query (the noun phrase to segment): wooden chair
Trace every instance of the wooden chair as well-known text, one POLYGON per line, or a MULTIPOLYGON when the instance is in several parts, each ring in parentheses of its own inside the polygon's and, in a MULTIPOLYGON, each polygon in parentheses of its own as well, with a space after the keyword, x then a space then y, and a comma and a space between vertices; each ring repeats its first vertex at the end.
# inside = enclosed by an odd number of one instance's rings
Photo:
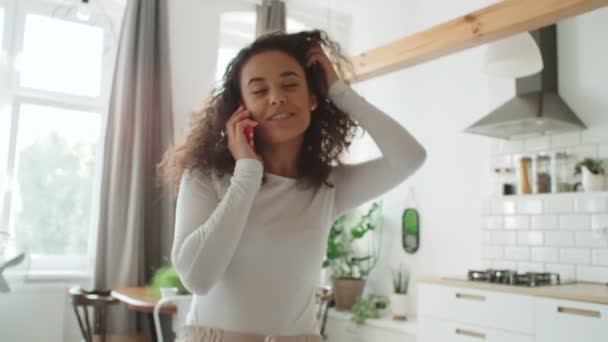
POLYGON ((88 342, 99 341, 105 342, 111 340, 116 340, 117 336, 113 336, 106 341, 107 313, 107 306, 120 302, 111 296, 109 291, 87 291, 77 286, 69 289, 72 304, 84 341, 88 342), (92 311, 92 318, 91 316, 90 311, 92 311))
POLYGON ((316 302, 318 306, 317 317, 318 322, 319 320, 320 326, 320 334, 325 340, 327 337, 325 334, 325 328, 327 320, 327 316, 328 310, 332 303, 333 299, 333 293, 330 287, 318 287, 316 294, 316 302))

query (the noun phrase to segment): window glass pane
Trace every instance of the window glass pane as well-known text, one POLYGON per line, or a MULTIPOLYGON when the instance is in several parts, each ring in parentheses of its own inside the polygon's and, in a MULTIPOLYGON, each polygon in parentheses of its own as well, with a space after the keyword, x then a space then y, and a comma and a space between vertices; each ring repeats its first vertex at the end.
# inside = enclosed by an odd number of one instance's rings
POLYGON ((71 110, 55 107, 26 104, 19 107, 19 124, 17 136, 17 147, 16 185, 13 193, 11 223, 12 229, 18 241, 29 248, 32 253, 50 255, 83 255, 87 252, 95 158, 100 129, 100 115, 96 113, 71 110))
POLYGON ((215 80, 220 80, 224 74, 229 63, 243 47, 252 42, 255 38, 255 20, 256 16, 254 12, 228 12, 222 14, 220 18, 220 31, 218 52, 217 59, 215 80))
POLYGON ((0 50, 3 50, 3 45, 4 27, 4 15, 5 11, 3 7, 2 9, 0 6, 0 50))
POLYGON ((23 49, 18 61, 18 68, 20 72, 20 86, 42 90, 66 93, 74 95, 95 96, 100 95, 103 51, 103 28, 39 15, 27 14, 25 22, 23 49))

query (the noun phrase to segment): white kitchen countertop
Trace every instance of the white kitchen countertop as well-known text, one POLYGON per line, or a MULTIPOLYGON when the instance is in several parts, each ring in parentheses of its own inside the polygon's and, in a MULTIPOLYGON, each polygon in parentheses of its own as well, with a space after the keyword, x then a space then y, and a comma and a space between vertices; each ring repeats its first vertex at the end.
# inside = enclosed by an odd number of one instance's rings
MULTIPOLYGON (((379 319, 368 319, 362 327, 363 329, 366 325, 370 326, 391 330, 398 333, 416 336, 417 324, 415 317, 408 317, 408 321, 397 321, 392 319, 390 315, 389 316, 385 316, 379 319)), ((328 317, 338 319, 346 320, 350 320, 351 316, 350 312, 343 312, 335 310, 335 308, 331 308, 328 313, 328 317)), ((356 326, 354 322, 351 323, 356 326)))
POLYGON ((608 305, 608 285, 599 283, 578 282, 559 285, 532 287, 504 285, 489 283, 470 281, 463 279, 444 277, 424 277, 417 280, 421 283, 434 284, 476 289, 510 293, 567 300, 580 301, 608 305))

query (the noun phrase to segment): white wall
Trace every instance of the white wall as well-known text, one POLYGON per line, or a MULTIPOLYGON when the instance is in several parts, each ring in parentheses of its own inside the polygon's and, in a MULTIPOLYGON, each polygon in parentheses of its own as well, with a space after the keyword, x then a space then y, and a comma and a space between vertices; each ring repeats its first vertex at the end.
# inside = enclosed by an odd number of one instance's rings
MULTIPOLYGON (((490 145, 486 138, 463 134, 462 130, 488 110, 490 103, 487 79, 479 72, 481 49, 474 49, 358 84, 357 89, 370 101, 396 118, 420 140, 427 150, 428 158, 425 164, 412 178, 384 196, 385 212, 384 238, 387 247, 383 250, 385 258, 372 273, 367 291, 391 293, 390 266, 403 262, 410 267, 414 278, 420 275, 465 275, 466 270, 481 263, 480 216, 482 200, 489 190, 488 170, 490 145), (406 254, 401 245, 401 215, 406 206, 405 197, 410 186, 414 188, 421 219, 421 247, 415 255, 406 254)), ((427 1, 380 1, 357 14, 353 21, 355 39, 353 49, 358 52, 410 34, 485 5, 484 1, 459 2, 427 1)), ((416 288, 413 282, 409 290, 415 302, 416 288)))

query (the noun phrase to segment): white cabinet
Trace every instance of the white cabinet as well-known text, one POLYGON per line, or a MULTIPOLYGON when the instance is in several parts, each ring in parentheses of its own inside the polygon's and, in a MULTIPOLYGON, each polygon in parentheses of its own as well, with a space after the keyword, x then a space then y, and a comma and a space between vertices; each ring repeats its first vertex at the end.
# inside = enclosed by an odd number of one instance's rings
POLYGON ((462 342, 466 341, 515 342, 604 342, 608 341, 608 305, 596 304, 585 302, 546 298, 539 295, 515 294, 437 284, 420 283, 419 288, 419 318, 417 342, 462 342))
POLYGON ((608 341, 608 306, 589 303, 541 298, 537 298, 535 311, 536 317, 536 334, 538 342, 567 342, 574 341, 597 342, 604 342, 608 341))
POLYGON ((472 342, 476 341, 503 342, 535 342, 534 329, 534 298, 529 296, 460 287, 431 284, 419 284, 419 313, 418 342, 472 342))
POLYGON ((489 328, 501 329, 526 334, 534 334, 534 306, 531 297, 527 296, 481 290, 465 288, 450 287, 437 285, 424 284, 419 287, 419 316, 424 317, 432 317, 452 321, 477 325, 489 328))
POLYGON ((535 342, 533 335, 527 335, 501 330, 482 327, 476 325, 466 324, 436 319, 421 318, 419 322, 418 331, 418 342, 512 342, 535 342))
POLYGON ((326 328, 326 334, 328 337, 327 342, 374 342, 378 341, 385 342, 416 342, 415 327, 410 331, 403 325, 408 325, 414 327, 416 323, 410 322, 406 323, 402 322, 394 322, 389 319, 375 320, 368 320, 363 326, 358 326, 349 319, 349 315, 335 312, 328 317, 326 328), (394 327, 399 326, 399 328, 394 327))

